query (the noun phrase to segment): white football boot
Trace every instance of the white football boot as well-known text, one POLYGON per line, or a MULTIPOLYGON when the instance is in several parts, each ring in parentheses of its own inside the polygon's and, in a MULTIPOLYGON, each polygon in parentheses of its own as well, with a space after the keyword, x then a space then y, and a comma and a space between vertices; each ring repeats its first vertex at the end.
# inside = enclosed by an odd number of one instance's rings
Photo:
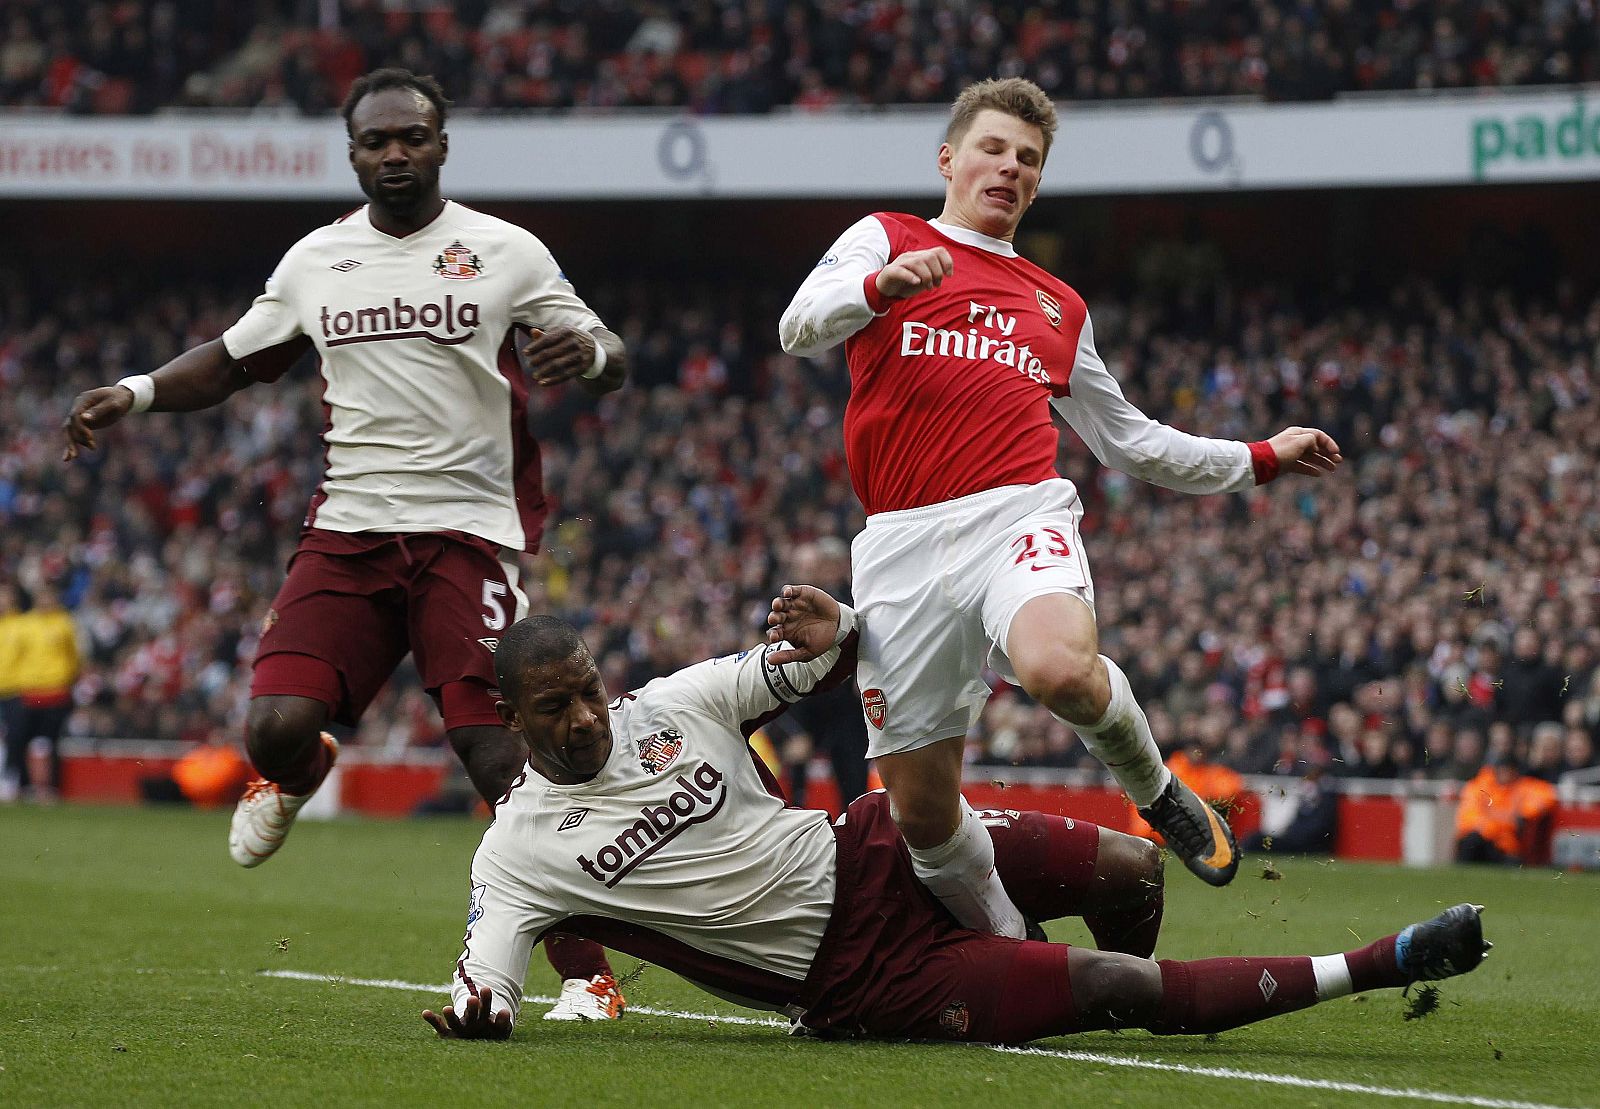
POLYGON ((543 1016, 545 1020, 571 1021, 614 1020, 622 1016, 626 1004, 615 978, 608 974, 598 974, 591 979, 575 978, 565 980, 557 1003, 543 1016))
POLYGON ((229 852, 235 862, 247 868, 258 866, 275 853, 285 840, 299 811, 321 785, 337 759, 340 745, 325 731, 320 738, 327 751, 326 765, 323 774, 311 791, 303 795, 286 794, 275 783, 259 778, 250 782, 233 815, 229 837, 229 852))

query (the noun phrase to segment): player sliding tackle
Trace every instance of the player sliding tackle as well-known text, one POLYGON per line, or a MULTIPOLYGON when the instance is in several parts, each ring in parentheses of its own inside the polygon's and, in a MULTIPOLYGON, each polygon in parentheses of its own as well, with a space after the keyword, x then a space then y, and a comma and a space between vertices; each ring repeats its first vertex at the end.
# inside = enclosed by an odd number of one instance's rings
POLYGON ((474 857, 465 949, 455 964, 451 1004, 422 1016, 444 1037, 506 1038, 517 1020, 531 945, 552 928, 583 935, 667 968, 723 998, 789 1015, 801 1029, 828 1035, 1014 1042, 1094 1028, 1144 1027, 1159 1034, 1216 1032, 1356 992, 1464 974, 1486 953, 1477 906, 1464 905, 1355 950, 1330 956, 1151 961, 1162 913, 1161 856, 1151 843, 1106 829, 1040 813, 986 812, 998 869, 1021 909, 1037 920, 1082 915, 1102 950, 1004 938, 960 927, 920 882, 882 792, 861 796, 834 825, 824 812, 787 808, 748 746, 750 732, 799 699, 844 680, 854 669, 859 627, 854 611, 812 586, 787 586, 773 604, 769 624, 782 641, 692 666, 611 701, 587 644, 569 624, 544 616, 522 620, 506 631, 496 655, 503 721, 529 743, 529 760, 474 857))
POLYGON ((1193 494, 1243 490, 1287 471, 1320 477, 1341 463, 1339 447, 1321 430, 1291 427, 1262 443, 1193 437, 1152 420, 1127 401, 1097 353, 1085 303, 1071 287, 1018 256, 1011 242, 1038 189, 1057 120, 1049 97, 1025 79, 976 83, 958 96, 938 159, 946 200, 938 220, 881 212, 858 221, 834 244, 799 289, 779 325, 784 349, 809 358, 842 343, 853 383, 843 427, 850 473, 869 520, 852 547, 853 587, 864 619, 859 680, 874 758, 918 875, 964 925, 1021 938, 1026 922, 994 871, 990 834, 960 796, 964 738, 990 693, 979 677, 985 661, 1071 725, 1193 873, 1215 886, 1228 883, 1237 870, 1239 855, 1228 826, 1167 770, 1128 680, 1114 661, 1099 653, 1093 585, 1078 529, 1083 510, 1074 484, 1057 476, 1052 408, 1081 436, 1102 463, 1153 483, 1193 494))

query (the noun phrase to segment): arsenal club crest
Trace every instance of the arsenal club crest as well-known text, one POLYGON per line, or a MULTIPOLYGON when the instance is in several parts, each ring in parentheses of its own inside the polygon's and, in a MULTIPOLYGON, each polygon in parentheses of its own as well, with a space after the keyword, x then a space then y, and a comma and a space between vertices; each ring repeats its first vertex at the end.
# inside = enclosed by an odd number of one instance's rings
POLYGON ((439 276, 447 279, 462 280, 474 278, 481 275, 483 271, 483 265, 479 256, 458 240, 445 248, 434 260, 433 269, 439 276))
POLYGON ((641 766, 647 773, 658 774, 665 770, 678 756, 683 751, 684 741, 681 733, 673 729, 667 729, 651 735, 639 744, 639 759, 641 766))
POLYGON ((1060 303, 1054 298, 1042 290, 1036 290, 1036 297, 1041 308, 1053 327, 1059 328, 1063 317, 1060 303))
POLYGON ((886 716, 886 699, 882 689, 874 688, 862 691, 862 702, 865 716, 874 727, 881 730, 886 716))

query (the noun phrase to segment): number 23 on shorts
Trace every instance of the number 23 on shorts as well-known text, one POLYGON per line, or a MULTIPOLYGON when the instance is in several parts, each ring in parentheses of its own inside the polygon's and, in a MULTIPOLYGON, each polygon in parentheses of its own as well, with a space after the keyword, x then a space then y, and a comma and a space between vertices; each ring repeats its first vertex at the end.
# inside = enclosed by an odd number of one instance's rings
POLYGON ((1036 532, 1029 532, 1018 535, 1008 546, 1012 549, 1019 549, 1013 564, 1019 565, 1036 560, 1043 554, 1053 558, 1064 558, 1070 556, 1071 552, 1066 536, 1058 529, 1046 527, 1036 532), (1040 545, 1041 536, 1045 545, 1042 552, 1040 545))

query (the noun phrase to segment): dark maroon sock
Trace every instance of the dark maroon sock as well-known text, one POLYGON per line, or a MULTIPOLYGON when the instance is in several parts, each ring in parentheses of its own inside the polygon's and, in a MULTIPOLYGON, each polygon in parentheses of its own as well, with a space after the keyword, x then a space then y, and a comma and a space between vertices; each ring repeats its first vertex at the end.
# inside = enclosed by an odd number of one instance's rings
POLYGON ((1083 919, 1093 935, 1100 950, 1123 953, 1142 958, 1150 958, 1155 949, 1161 926, 1164 908, 1164 893, 1158 889, 1144 904, 1135 909, 1091 914, 1085 914, 1083 919))
POLYGON ((1407 984, 1406 978, 1398 968, 1395 950, 1397 936, 1391 935, 1375 941, 1359 949, 1345 953, 1345 960, 1350 973, 1352 990, 1357 993, 1368 990, 1389 987, 1401 987, 1407 984))
POLYGON ((576 978, 588 980, 599 974, 610 975, 612 971, 602 945, 595 941, 567 934, 553 933, 545 937, 544 946, 546 954, 552 966, 563 980, 576 978))
POLYGON ((288 772, 274 779, 279 787, 284 793, 301 796, 311 793, 318 787, 329 769, 329 754, 327 746, 319 737, 313 747, 309 761, 302 767, 292 769, 288 772))
POLYGON ((1201 1034, 1218 1032, 1308 1007, 1317 1001, 1316 983, 1310 956, 1289 957, 1231 957, 1180 962, 1160 960, 1163 994, 1159 1015, 1147 1027, 1156 1034, 1201 1034))

